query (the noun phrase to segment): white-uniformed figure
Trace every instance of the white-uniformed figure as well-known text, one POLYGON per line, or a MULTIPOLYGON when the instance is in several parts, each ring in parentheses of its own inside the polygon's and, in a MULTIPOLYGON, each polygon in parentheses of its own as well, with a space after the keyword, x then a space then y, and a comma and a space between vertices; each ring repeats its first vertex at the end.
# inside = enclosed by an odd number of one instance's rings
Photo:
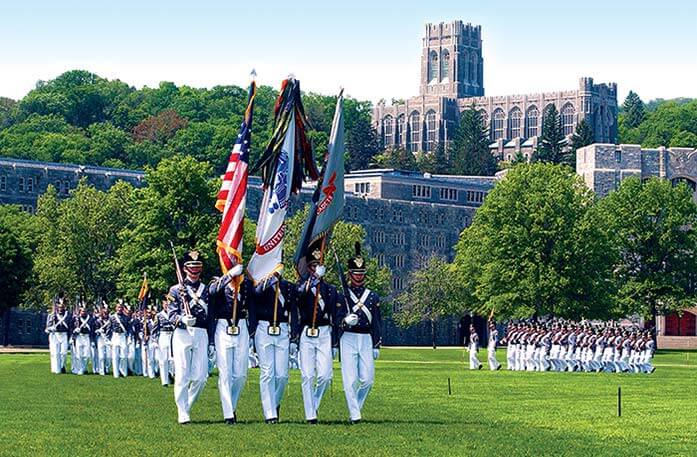
POLYGON ((94 339, 96 329, 94 319, 88 314, 84 304, 79 308, 79 314, 74 320, 73 336, 75 340, 75 351, 73 354, 72 364, 75 368, 75 374, 82 375, 87 372, 88 364, 91 358, 91 346, 94 339))
POLYGON ((128 349, 127 340, 130 324, 128 316, 124 313, 124 306, 121 300, 117 303, 115 313, 110 316, 109 334, 111 335, 112 363, 113 376, 117 378, 120 376, 126 377, 128 374, 128 349))
POLYGON ((469 366, 471 370, 478 370, 482 368, 482 365, 478 359, 477 354, 479 347, 479 337, 473 324, 471 324, 469 328, 470 335, 468 347, 469 351, 469 366))
POLYGON ((49 335, 49 343, 51 367, 51 372, 57 374, 65 372, 65 363, 67 356, 70 335, 72 330, 73 323, 72 316, 65 308, 63 300, 60 298, 55 306, 54 312, 48 315, 45 332, 49 335))
POLYGON ((297 343, 289 343, 298 318, 297 309, 297 296, 296 287, 288 281, 282 280, 279 272, 273 275, 268 281, 261 282, 255 290, 253 301, 254 311, 250 314, 249 330, 254 339, 254 345, 258 356, 260 373, 260 392, 263 414, 267 423, 278 423, 281 403, 288 380, 289 356, 291 352, 297 352, 297 343))
POLYGON ((199 280, 203 265, 196 250, 184 255, 183 267, 186 277, 179 283, 171 287, 169 294, 174 298, 168 309, 169 320, 175 327, 172 342, 172 347, 175 370, 174 395, 178 413, 178 423, 189 424, 191 408, 204 389, 208 375, 208 356, 214 352, 213 328, 214 322, 208 304, 208 287, 199 280))
POLYGON ((360 244, 355 242, 355 256, 348 261, 349 284, 345 292, 349 296, 338 296, 336 320, 342 331, 339 341, 341 360, 342 380, 351 424, 358 423, 362 418, 361 410, 374 382, 374 360, 379 357, 382 324, 379 298, 376 293, 365 287, 366 268, 365 261, 361 255, 360 244))
POLYGON ((138 375, 142 374, 142 370, 140 352, 141 345, 140 344, 139 335, 142 330, 141 323, 138 313, 134 312, 130 305, 126 304, 125 309, 125 313, 129 319, 129 325, 126 339, 127 347, 127 355, 128 369, 131 374, 138 375))
POLYGON ((163 309, 156 314, 156 323, 153 335, 157 342, 157 349, 159 369, 159 373, 162 386, 167 387, 171 382, 172 377, 174 374, 174 365, 171 348, 174 326, 169 320, 168 313, 168 308, 170 301, 174 299, 168 295, 168 298, 162 301, 162 305, 163 309))
POLYGON ((511 323, 509 323, 506 330, 506 334, 502 343, 506 343, 506 350, 507 370, 513 370, 513 362, 515 359, 515 335, 516 331, 514 325, 511 323))
POLYGON ((498 331, 494 322, 490 321, 488 326, 489 330, 488 338, 487 353, 488 362, 490 370, 496 371, 501 368, 501 364, 497 361, 496 356, 496 349, 498 342, 498 331))
POLYGON ((209 293, 215 325, 216 364, 218 368, 218 387, 223 414, 224 422, 230 425, 237 422, 237 405, 247 379, 248 365, 249 335, 248 318, 253 297, 251 281, 243 277, 243 264, 236 264, 222 277, 214 279, 209 286, 209 293))
POLYGON ((306 258, 308 269, 307 278, 301 280, 298 285, 299 298, 298 303, 300 317, 299 328, 299 355, 298 360, 301 373, 301 385, 306 422, 316 424, 318 420, 318 411, 322 398, 332 379, 333 373, 333 351, 334 342, 338 343, 334 328, 338 299, 338 294, 336 288, 322 280, 325 272, 325 266, 320 264, 322 257, 320 249, 311 247, 306 258))
POLYGON ((96 351, 97 355, 96 359, 97 369, 97 373, 102 376, 108 374, 108 367, 110 366, 111 354, 110 346, 108 345, 110 337, 110 322, 107 308, 101 307, 99 310, 99 314, 96 319, 95 326, 96 351))
POLYGON ((143 312, 139 335, 141 354, 141 369, 143 377, 148 377, 152 379, 156 378, 157 365, 156 350, 157 340, 153 335, 155 331, 156 324, 152 316, 152 310, 149 308, 145 308, 143 312))

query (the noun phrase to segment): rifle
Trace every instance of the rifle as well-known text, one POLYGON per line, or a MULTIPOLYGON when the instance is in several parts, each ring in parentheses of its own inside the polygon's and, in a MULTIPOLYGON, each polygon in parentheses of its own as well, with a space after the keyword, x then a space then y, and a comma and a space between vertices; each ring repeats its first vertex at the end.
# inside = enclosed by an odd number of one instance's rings
MULTIPOLYGON (((178 284, 180 291, 184 291, 184 282, 183 278, 177 257, 175 249, 173 244, 170 239, 170 243, 173 255, 178 284)), ((180 298, 184 306, 184 311, 187 316, 191 316, 191 313, 188 301, 184 293, 180 293, 180 298)))

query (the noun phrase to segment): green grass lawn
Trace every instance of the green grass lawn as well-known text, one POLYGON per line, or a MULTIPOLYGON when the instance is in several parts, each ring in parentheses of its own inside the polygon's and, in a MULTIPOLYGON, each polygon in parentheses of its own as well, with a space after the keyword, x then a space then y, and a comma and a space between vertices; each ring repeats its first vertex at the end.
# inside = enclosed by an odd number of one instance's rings
POLYGON ((658 368, 653 375, 468 371, 465 367, 463 350, 397 349, 384 348, 376 369, 376 382, 363 411, 364 423, 349 426, 339 367, 336 363, 334 385, 322 402, 319 427, 304 425, 299 372, 293 370, 281 413, 281 425, 264 425, 259 399, 258 370, 252 370, 238 410, 240 423, 234 426, 223 425, 217 389, 217 375, 210 378, 201 399, 193 406, 191 426, 178 426, 172 388, 161 388, 158 380, 49 374, 48 354, 0 355, 0 455, 245 455, 291 456, 464 455, 506 456, 525 455, 629 455, 634 456, 697 455, 697 352, 660 352, 654 360, 658 368), (622 417, 617 417, 617 386, 622 386, 622 417), (448 395, 448 377, 451 381, 453 395, 448 395))

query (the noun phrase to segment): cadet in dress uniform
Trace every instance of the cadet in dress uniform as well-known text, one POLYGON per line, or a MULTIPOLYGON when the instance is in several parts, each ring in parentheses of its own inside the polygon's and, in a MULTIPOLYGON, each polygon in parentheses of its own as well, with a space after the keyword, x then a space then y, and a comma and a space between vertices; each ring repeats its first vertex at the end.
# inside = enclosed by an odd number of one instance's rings
POLYGON ((108 345, 110 337, 109 332, 110 321, 107 308, 101 307, 95 321, 95 330, 97 361, 97 373, 101 375, 106 375, 110 364, 111 356, 110 346, 108 345))
POLYGON ((190 413, 192 406, 203 390, 208 376, 208 356, 214 352, 214 321, 208 305, 208 287, 199 280, 203 265, 196 250, 184 255, 183 262, 183 269, 186 274, 183 284, 177 284, 171 287, 169 293, 174 298, 168 310, 169 321, 175 326, 172 342, 172 347, 175 370, 174 396, 178 412, 178 423, 187 425, 190 421, 190 413), (185 310, 188 302, 190 314, 185 310))
POLYGON ((482 369, 482 365, 479 361, 477 356, 477 352, 479 348, 479 337, 473 324, 471 324, 469 328, 470 333, 469 346, 468 344, 469 354, 469 362, 471 370, 477 370, 482 369))
POLYGON ((155 326, 153 330, 153 337, 157 342, 157 347, 159 368, 159 372, 162 386, 166 387, 170 384, 174 371, 174 367, 171 348, 174 325, 170 322, 168 314, 168 306, 172 297, 168 295, 168 299, 163 300, 162 305, 163 309, 156 314, 155 326))
POLYGON ((128 368, 131 374, 136 375, 142 375, 142 368, 140 358, 140 341, 139 336, 142 331, 142 323, 138 315, 138 312, 134 312, 130 305, 125 305, 125 312, 129 319, 129 325, 127 328, 127 354, 128 368))
POLYGON ((251 281, 243 276, 243 264, 237 264, 221 277, 213 280, 209 286, 209 294, 215 322, 215 348, 216 362, 218 369, 218 385, 224 421, 230 425, 237 422, 237 404, 247 379, 248 361, 249 335, 248 318, 253 297, 251 281))
POLYGON ((288 380, 289 358, 290 353, 297 353, 298 347, 297 343, 290 343, 291 339, 296 340, 294 333, 297 329, 298 316, 297 305, 297 294, 295 285, 282 279, 280 273, 275 273, 269 280, 261 284, 255 289, 253 298, 254 310, 250 316, 250 332, 254 339, 254 344, 258 356, 260 372, 260 393, 264 417, 267 423, 277 423, 279 419, 280 405, 288 380))
POLYGON ((324 393, 331 383, 333 372, 333 348, 337 333, 333 329, 337 307, 338 294, 336 288, 322 280, 326 270, 321 264, 322 254, 319 248, 311 248, 306 258, 309 272, 308 277, 300 281, 298 286, 299 298, 300 327, 299 336, 299 365, 301 372, 303 401, 306 421, 312 424, 316 424, 318 411, 324 393))
POLYGON ((498 331, 494 322, 490 320, 488 327, 489 327, 488 342, 487 348, 488 362, 491 371, 496 371, 501 368, 501 364, 497 361, 496 356, 496 347, 498 343, 498 331))
POLYGON ((155 354, 155 348, 157 344, 157 339, 153 337, 156 325, 152 315, 152 311, 149 307, 143 310, 141 326, 139 337, 141 344, 141 356, 142 376, 154 379, 157 368, 157 362, 155 354))
POLYGON ((339 343, 341 358, 342 379, 351 423, 356 424, 362 419, 361 410, 374 382, 374 362, 379 356, 382 326, 379 297, 376 293, 365 287, 366 265, 360 251, 360 244, 356 241, 355 248, 355 256, 348 260, 348 271, 349 281, 347 298, 342 295, 338 297, 336 320, 341 333, 339 343))
POLYGON ((128 317, 124 311, 124 306, 122 301, 117 303, 115 313, 110 316, 110 321, 109 332, 111 336, 112 358, 112 365, 113 375, 116 379, 120 376, 126 377, 128 374, 128 350, 127 339, 130 326, 130 322, 128 317))
POLYGON ((65 364, 68 350, 69 338, 72 331, 73 321, 72 316, 66 309, 63 300, 59 299, 54 312, 48 315, 45 332, 49 335, 49 344, 51 359, 51 372, 57 374, 65 372, 65 364))
POLYGON ((75 340, 75 352, 73 355, 72 363, 76 368, 76 374, 82 375, 87 371, 88 363, 91 357, 91 347, 94 341, 96 331, 94 318, 88 314, 84 304, 79 308, 79 314, 76 318, 73 333, 75 340))

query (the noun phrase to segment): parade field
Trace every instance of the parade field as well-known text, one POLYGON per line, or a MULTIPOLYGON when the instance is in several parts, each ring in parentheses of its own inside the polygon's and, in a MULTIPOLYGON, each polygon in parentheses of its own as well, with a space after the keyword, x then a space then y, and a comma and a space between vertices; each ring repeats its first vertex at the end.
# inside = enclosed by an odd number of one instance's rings
POLYGON ((298 371, 293 371, 282 409, 280 424, 264 424, 259 401, 258 370, 251 371, 238 411, 240 423, 230 426, 222 423, 215 373, 208 381, 205 391, 192 410, 192 424, 179 426, 171 388, 160 387, 159 380, 49 374, 49 354, 0 354, 0 455, 300 455, 304 456, 451 455, 609 455, 697 455, 697 441, 694 436, 697 405, 697 352, 659 352, 654 359, 657 370, 653 375, 635 374, 551 373, 465 370, 464 351, 456 349, 384 349, 376 367, 376 382, 363 411, 364 422, 349 426, 339 366, 335 361, 334 384, 322 402, 319 425, 304 424, 298 371), (617 389, 622 386, 622 412, 618 418, 617 389))

